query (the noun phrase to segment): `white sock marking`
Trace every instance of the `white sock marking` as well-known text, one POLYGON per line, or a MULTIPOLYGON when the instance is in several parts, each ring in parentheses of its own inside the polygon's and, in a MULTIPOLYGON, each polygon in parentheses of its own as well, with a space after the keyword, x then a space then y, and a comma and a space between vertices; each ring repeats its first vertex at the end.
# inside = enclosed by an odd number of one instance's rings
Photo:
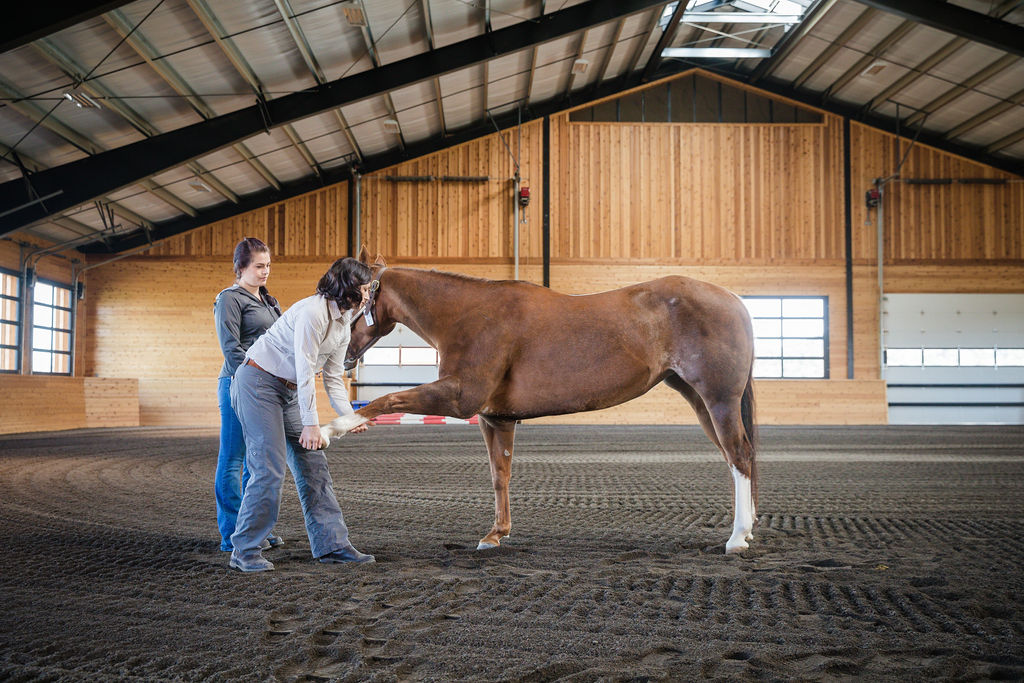
POLYGON ((735 503, 735 512, 733 532, 726 545, 726 553, 748 548, 746 541, 751 535, 754 510, 753 505, 750 479, 744 475, 734 466, 730 465, 734 481, 735 503))

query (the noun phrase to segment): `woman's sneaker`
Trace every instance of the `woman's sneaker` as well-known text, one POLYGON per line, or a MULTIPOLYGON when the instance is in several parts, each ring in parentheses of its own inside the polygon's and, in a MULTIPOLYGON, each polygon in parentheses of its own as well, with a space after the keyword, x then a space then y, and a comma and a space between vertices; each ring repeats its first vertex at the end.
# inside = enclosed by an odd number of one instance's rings
POLYGON ((236 551, 233 551, 228 565, 243 572, 257 572, 274 570, 274 565, 263 557, 259 550, 244 557, 236 551))

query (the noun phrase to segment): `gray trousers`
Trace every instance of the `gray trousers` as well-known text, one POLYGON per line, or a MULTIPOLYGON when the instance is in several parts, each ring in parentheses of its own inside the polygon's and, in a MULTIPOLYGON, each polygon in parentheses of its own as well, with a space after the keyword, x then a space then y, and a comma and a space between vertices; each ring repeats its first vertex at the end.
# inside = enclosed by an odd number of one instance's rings
POLYGON ((242 364, 237 370, 231 385, 231 404, 241 424, 246 444, 246 463, 250 476, 242 498, 234 533, 231 537, 234 552, 244 557, 258 553, 260 544, 271 532, 278 518, 286 463, 292 471, 313 556, 319 557, 348 546, 348 530, 335 494, 324 450, 305 450, 298 441, 303 427, 297 403, 297 392, 286 387, 275 377, 250 365, 242 364))

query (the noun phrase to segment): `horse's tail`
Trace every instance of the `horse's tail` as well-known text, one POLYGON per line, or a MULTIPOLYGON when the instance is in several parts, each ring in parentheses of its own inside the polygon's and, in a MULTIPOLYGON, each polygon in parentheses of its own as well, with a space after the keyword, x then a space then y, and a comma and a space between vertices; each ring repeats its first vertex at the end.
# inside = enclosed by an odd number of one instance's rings
POLYGON ((756 507, 758 500, 758 476, 756 452, 757 448, 757 429, 755 419, 755 403, 753 389, 752 366, 741 399, 741 418, 747 440, 749 444, 750 464, 750 475, 753 499, 756 507))

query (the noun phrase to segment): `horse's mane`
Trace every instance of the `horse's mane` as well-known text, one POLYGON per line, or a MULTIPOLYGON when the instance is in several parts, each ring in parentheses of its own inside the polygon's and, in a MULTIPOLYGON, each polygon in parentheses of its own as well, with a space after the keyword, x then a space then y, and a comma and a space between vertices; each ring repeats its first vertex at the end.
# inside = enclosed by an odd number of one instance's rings
POLYGON ((469 283, 488 284, 511 282, 521 282, 514 280, 495 280, 435 269, 425 269, 409 267, 395 266, 394 270, 401 270, 414 271, 420 273, 427 273, 452 279, 464 281, 469 283))

